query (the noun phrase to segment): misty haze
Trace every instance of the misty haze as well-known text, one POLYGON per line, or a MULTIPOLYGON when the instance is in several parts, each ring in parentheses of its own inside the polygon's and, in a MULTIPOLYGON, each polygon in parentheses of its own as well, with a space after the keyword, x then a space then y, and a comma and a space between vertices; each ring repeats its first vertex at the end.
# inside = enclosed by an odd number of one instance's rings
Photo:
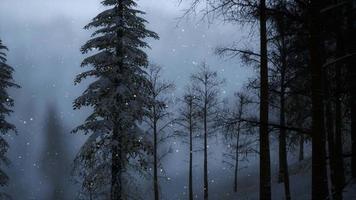
POLYGON ((0 0, 0 200, 235 200, 352 200, 356 198, 356 0, 0 0))

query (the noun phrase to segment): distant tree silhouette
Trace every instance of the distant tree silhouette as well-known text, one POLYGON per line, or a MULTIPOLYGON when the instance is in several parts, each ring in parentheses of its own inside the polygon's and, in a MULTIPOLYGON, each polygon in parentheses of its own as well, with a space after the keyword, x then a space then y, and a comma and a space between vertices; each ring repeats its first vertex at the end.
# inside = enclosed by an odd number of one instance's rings
POLYGON ((68 193, 68 181, 69 169, 71 164, 71 160, 67 152, 68 146, 66 134, 60 115, 57 110, 55 106, 51 104, 47 107, 45 122, 44 121, 45 127, 43 138, 43 145, 41 155, 41 171, 45 179, 45 183, 49 186, 49 190, 48 199, 64 199, 69 198, 68 193))

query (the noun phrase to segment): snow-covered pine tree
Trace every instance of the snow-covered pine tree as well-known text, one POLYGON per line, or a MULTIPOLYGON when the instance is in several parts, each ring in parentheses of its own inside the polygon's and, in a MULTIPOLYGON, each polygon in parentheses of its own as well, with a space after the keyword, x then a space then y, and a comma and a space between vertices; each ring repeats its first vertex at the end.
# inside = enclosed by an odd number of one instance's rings
MULTIPOLYGON (((83 60, 82 66, 88 66, 93 67, 89 70, 80 74, 76 77, 75 83, 79 83, 88 77, 92 77, 96 80, 89 85, 82 95, 75 100, 74 105, 74 109, 79 109, 84 106, 93 107, 93 111, 83 124, 72 131, 74 132, 83 131, 87 134, 91 132, 95 134, 89 139, 97 144, 95 145, 85 145, 97 149, 82 149, 80 155, 88 155, 82 152, 87 152, 110 151, 110 167, 104 166, 98 167, 98 169, 110 169, 111 176, 110 191, 111 200, 116 200, 127 199, 129 195, 125 191, 125 182, 123 173, 133 159, 143 161, 142 159, 137 157, 149 148, 143 141, 142 135, 136 132, 138 131, 137 122, 141 120, 147 111, 146 102, 151 100, 147 94, 147 80, 144 69, 148 64, 147 54, 142 49, 150 47, 143 39, 150 38, 158 39, 158 35, 155 33, 146 29, 145 25, 147 21, 139 16, 145 13, 134 8, 138 5, 134 0, 105 0, 100 3, 109 8, 99 14, 84 28, 87 29, 96 29, 91 38, 81 49, 83 55, 93 51, 95 53, 83 60)), ((92 156, 98 155, 90 155, 79 160, 84 161, 92 156)), ((89 187, 93 187, 94 182, 89 182, 89 187)))
MULTIPOLYGON (((6 63, 7 60, 5 51, 8 51, 7 47, 2 44, 2 40, 0 38, 0 134, 1 132, 0 141, 0 167, 4 166, 9 165, 10 161, 6 156, 9 146, 6 140, 2 136, 6 134, 10 131, 16 132, 16 127, 12 124, 7 121, 5 117, 9 116, 12 111, 11 109, 14 105, 14 101, 8 93, 7 89, 12 87, 19 88, 19 85, 15 84, 12 75, 14 69, 6 63)), ((3 187, 8 184, 9 178, 5 172, 0 168, 0 186, 3 187)), ((0 191, 0 199, 11 199, 10 196, 0 191)))

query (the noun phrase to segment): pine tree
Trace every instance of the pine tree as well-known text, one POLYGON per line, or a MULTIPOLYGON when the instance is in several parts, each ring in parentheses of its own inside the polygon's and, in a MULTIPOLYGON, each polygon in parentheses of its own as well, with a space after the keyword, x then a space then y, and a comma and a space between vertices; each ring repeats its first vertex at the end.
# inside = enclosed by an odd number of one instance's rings
POLYGON ((112 200, 119 200, 127 198, 128 194, 124 191, 125 181, 122 175, 132 158, 136 158, 148 149, 137 132, 138 128, 137 123, 142 120, 147 110, 145 106, 149 98, 147 89, 148 81, 145 75, 144 68, 148 65, 147 56, 143 49, 150 47, 143 39, 150 38, 158 39, 158 35, 155 33, 146 29, 145 25, 147 21, 139 16, 145 13, 134 8, 138 5, 134 0, 104 0, 101 4, 109 8, 96 16, 89 24, 85 26, 85 29, 95 29, 91 39, 81 47, 83 55, 93 51, 93 54, 83 60, 82 66, 89 66, 93 68, 80 74, 75 78, 75 83, 79 83, 88 77, 92 77, 96 80, 91 83, 81 96, 76 99, 74 103, 74 109, 79 109, 85 106, 90 106, 94 110, 83 124, 73 130, 73 132, 84 131, 86 134, 93 131, 95 138, 91 138, 92 141, 103 141, 95 145, 98 149, 110 151, 110 160, 111 184, 110 195, 112 200))
MULTIPOLYGON (((7 60, 5 51, 8 50, 6 46, 3 45, 2 40, 0 40, 0 94, 1 92, 0 101, 0 131, 2 135, 6 135, 10 131, 16 132, 16 127, 12 124, 7 121, 6 118, 8 116, 13 112, 10 108, 14 106, 14 99, 9 95, 7 90, 10 88, 19 88, 19 85, 15 84, 12 76, 14 69, 6 63, 7 60)), ((9 148, 9 144, 7 142, 4 137, 0 136, 0 166, 9 166, 10 162, 6 155, 9 148)), ((3 187, 8 185, 9 178, 7 174, 0 168, 0 186, 3 187)), ((4 193, 0 192, 0 199, 10 199, 10 196, 4 193)))

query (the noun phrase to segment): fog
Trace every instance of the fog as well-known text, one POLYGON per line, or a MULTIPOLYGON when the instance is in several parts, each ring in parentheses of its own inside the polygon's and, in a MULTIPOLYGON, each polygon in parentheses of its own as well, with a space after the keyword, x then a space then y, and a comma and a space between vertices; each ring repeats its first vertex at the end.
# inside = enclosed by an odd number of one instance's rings
MULTIPOLYGON (((91 31, 83 30, 84 26, 97 14, 104 9, 99 0, 0 0, 0 37, 9 49, 8 56, 8 63, 15 68, 14 80, 23 88, 11 90, 11 94, 15 99, 14 113, 9 120, 18 127, 18 133, 7 138, 11 144, 9 154, 12 164, 7 170, 11 179, 7 191, 16 199, 48 199, 48 187, 42 173, 41 154, 49 106, 53 104, 58 112, 58 118, 64 129, 63 136, 66 140, 68 154, 73 158, 87 136, 78 134, 74 135, 69 132, 83 121, 88 114, 87 110, 73 111, 72 102, 83 90, 88 82, 75 86, 73 80, 77 73, 84 71, 79 66, 84 56, 79 51, 80 47, 89 39, 91 31)), ((217 57, 213 52, 216 47, 229 44, 233 41, 244 43, 247 39, 248 28, 224 23, 218 21, 210 22, 201 19, 199 15, 181 19, 184 9, 188 7, 187 3, 178 4, 178 0, 139 0, 139 8, 147 13, 145 17, 149 22, 148 27, 159 34, 161 40, 149 41, 151 48, 147 51, 150 61, 163 66, 164 79, 173 81, 178 86, 172 97, 179 97, 182 93, 191 73, 195 71, 200 62, 206 62, 213 69, 217 71, 220 77, 227 80, 222 89, 222 98, 230 96, 236 91, 240 89, 243 83, 251 74, 251 70, 247 67, 243 67, 237 59, 229 59, 217 57)), ((184 145, 171 142, 171 146, 175 151, 165 159, 164 166, 170 181, 162 181, 163 199, 183 199, 186 190, 187 152, 184 145)), ((221 191, 230 191, 225 187, 230 187, 232 180, 228 174, 233 172, 221 164, 221 156, 222 144, 217 144, 217 139, 211 138, 211 144, 217 146, 218 151, 211 152, 210 166, 212 198, 221 199, 221 191)), ((195 178, 196 187, 200 187, 202 176, 200 161, 203 155, 196 153, 197 158, 194 170, 198 174, 195 178)), ((71 181, 68 172, 68 185, 71 185, 68 194, 75 195, 76 187, 71 181)), ((201 190, 196 188, 197 198, 201 198, 201 190)), ((72 163, 62 163, 69 169, 72 163)), ((244 176, 250 174, 246 172, 244 176)))

